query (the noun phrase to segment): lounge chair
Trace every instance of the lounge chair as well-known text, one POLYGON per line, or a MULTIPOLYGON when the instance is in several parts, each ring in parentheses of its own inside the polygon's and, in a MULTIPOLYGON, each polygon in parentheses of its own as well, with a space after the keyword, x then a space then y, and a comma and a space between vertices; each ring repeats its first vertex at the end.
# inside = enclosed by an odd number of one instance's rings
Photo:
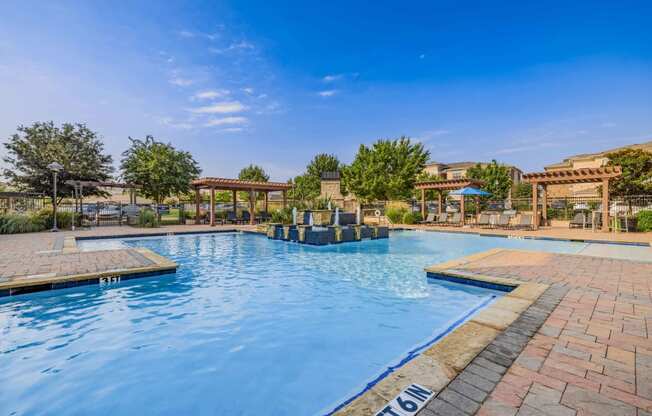
POLYGON ((446 224, 448 226, 461 226, 461 214, 459 213, 453 213, 452 217, 450 219, 446 224))
POLYGON ((442 213, 438 215, 438 218, 437 221, 433 224, 438 225, 447 225, 448 215, 447 213, 442 213))
POLYGON ((533 220, 532 222, 533 217, 532 214, 521 214, 519 222, 512 227, 512 228, 517 229, 528 230, 532 230, 533 228, 533 220))
POLYGON ((501 228, 507 229, 510 228, 510 222, 511 216, 506 214, 500 214, 498 218, 498 220, 495 225, 496 227, 501 228))
POLYGON ((435 214, 433 213, 429 213, 424 221, 421 221, 418 223, 423 224, 433 224, 435 221, 435 214))
POLYGON ((582 213, 576 213, 573 218, 569 223, 569 228, 585 228, 587 224, 586 216, 582 213))
POLYGON ((243 211, 242 214, 241 223, 244 224, 248 224, 250 221, 250 215, 248 211, 243 211))
POLYGON ((484 228, 488 228, 492 226, 491 222, 491 218, 489 214, 483 213, 481 213, 478 219, 477 226, 484 228))

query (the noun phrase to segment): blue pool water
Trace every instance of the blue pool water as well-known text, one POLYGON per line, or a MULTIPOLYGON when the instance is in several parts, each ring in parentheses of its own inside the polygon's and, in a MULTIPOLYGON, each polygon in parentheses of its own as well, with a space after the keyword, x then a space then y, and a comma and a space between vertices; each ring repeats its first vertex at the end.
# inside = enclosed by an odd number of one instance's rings
POLYGON ((0 301, 0 415, 307 415, 328 413, 412 350, 441 334, 453 323, 501 293, 464 285, 427 280, 423 267, 494 247, 520 248, 574 253, 585 246, 579 243, 520 240, 424 232, 396 232, 388 239, 321 247, 271 241, 261 236, 238 234, 182 236, 82 242, 83 249, 104 249, 119 246, 143 246, 175 260, 180 266, 177 273, 127 281, 109 287, 91 286, 6 298, 0 301))

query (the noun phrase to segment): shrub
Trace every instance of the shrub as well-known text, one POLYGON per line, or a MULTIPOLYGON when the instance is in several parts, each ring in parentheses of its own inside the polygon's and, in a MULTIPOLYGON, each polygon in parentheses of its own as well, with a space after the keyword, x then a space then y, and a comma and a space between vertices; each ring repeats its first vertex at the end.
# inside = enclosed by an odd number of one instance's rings
POLYGON ((405 224, 409 225, 417 223, 421 221, 422 221, 422 217, 420 213, 418 212, 405 212, 405 213, 402 218, 402 223, 405 224))
POLYGON ((645 232, 652 231, 652 210, 642 210, 637 213, 637 227, 638 231, 645 232))
POLYGON ((275 223, 290 224, 292 223, 292 211, 289 207, 284 209, 279 209, 272 212, 271 217, 271 222, 275 223))
POLYGON ((159 225, 158 219, 156 214, 157 213, 150 209, 146 209, 141 211, 138 219, 138 226, 145 228, 157 228, 159 225))
MULTIPOLYGON (((57 227, 60 229, 72 229, 73 212, 65 211, 57 211, 57 227)), ((39 221, 43 221, 46 229, 51 229, 53 226, 53 219, 52 210, 48 208, 43 208, 34 215, 39 218, 39 221)), ((79 215, 75 213, 75 222, 78 227, 81 223, 81 219, 79 215)))
POLYGON ((19 214, 16 213, 12 214, 7 214, 0 217, 0 234, 10 234, 34 232, 43 231, 47 228, 44 219, 36 213, 24 214, 19 214))
POLYGON ((391 222, 395 224, 401 223, 403 221, 404 215, 408 212, 403 208, 388 208, 386 211, 386 215, 391 222))

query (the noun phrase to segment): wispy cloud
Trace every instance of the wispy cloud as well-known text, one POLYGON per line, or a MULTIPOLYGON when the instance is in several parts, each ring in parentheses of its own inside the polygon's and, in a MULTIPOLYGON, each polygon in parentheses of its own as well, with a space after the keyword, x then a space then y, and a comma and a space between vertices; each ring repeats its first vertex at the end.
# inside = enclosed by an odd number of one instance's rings
POLYGON ((214 90, 210 90, 200 91, 191 97, 191 99, 196 100, 208 100, 217 98, 221 98, 227 96, 230 92, 225 89, 218 89, 214 90))
POLYGON ((227 125, 239 125, 246 124, 249 120, 245 117, 225 117, 223 118, 214 118, 207 121, 204 125, 207 127, 211 127, 227 125))
POLYGON ((254 94, 254 89, 250 87, 245 87, 247 88, 242 88, 242 91, 250 95, 254 94))
POLYGON ((526 152, 534 151, 546 148, 562 147, 563 143, 551 142, 540 142, 529 145, 516 146, 499 149, 492 153, 496 155, 501 155, 526 152))
POLYGON ((195 33, 192 32, 187 30, 181 30, 176 33, 181 37, 186 38, 193 38, 195 37, 195 33))
POLYGON ((209 48, 209 52, 217 54, 222 54, 234 51, 254 50, 256 45, 243 39, 242 41, 231 43, 228 47, 224 48, 209 48))
POLYGON ((232 101, 230 102, 224 102, 216 103, 211 105, 194 108, 188 110, 193 113, 200 114, 220 114, 235 113, 242 112, 248 108, 238 101, 232 101))
POLYGON ((194 80, 186 78, 178 77, 174 77, 169 80, 170 84, 182 87, 186 87, 191 85, 194 84, 194 80))
POLYGON ((609 128, 616 127, 616 123, 610 122, 604 122, 606 123, 602 123, 601 127, 605 128, 609 128))
POLYGON ((220 38, 220 34, 216 33, 206 33, 187 30, 181 30, 176 32, 178 36, 188 39, 195 38, 204 38, 209 40, 214 41, 220 38))
POLYGON ((338 90, 326 90, 318 92, 318 95, 322 97, 331 97, 337 94, 338 92, 338 90))
POLYGON ((165 126, 177 129, 187 130, 192 129, 195 127, 192 123, 186 122, 178 122, 173 119, 174 118, 168 117, 158 117, 157 119, 159 123, 165 126))
POLYGON ((426 142, 431 140, 437 137, 446 135, 450 134, 450 130, 444 129, 437 129, 433 130, 429 130, 424 132, 420 135, 415 138, 417 140, 421 142, 426 142))
POLYGON ((244 131, 244 129, 240 127, 230 127, 232 128, 227 128, 219 130, 222 132, 240 132, 244 131))
POLYGON ((343 79, 344 75, 345 74, 329 74, 331 75, 327 75, 322 78, 322 81, 327 83, 332 82, 334 82, 343 79))
POLYGON ((425 58, 427 56, 424 54, 420 54, 419 56, 419 60, 420 58, 421 60, 425 58))

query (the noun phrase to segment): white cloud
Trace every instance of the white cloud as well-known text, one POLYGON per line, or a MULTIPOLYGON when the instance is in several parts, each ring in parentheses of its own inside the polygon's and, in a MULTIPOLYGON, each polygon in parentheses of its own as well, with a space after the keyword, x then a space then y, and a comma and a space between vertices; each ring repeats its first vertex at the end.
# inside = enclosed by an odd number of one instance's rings
POLYGON ((232 101, 230 102, 224 102, 216 103, 212 105, 195 108, 188 110, 194 113, 201 114, 218 114, 235 113, 243 111, 248 108, 238 101, 232 101))
POLYGON ((326 90, 318 92, 318 95, 322 97, 331 97, 337 94, 339 92, 336 90, 326 90))
POLYGON ((331 74, 323 77, 322 80, 324 82, 332 82, 340 80, 344 77, 344 74, 331 74))
POLYGON ((178 77, 175 77, 169 80, 170 84, 182 87, 190 86, 190 85, 194 84, 194 81, 190 79, 178 77))
POLYGON ((419 57, 419 59, 424 59, 426 55, 425 54, 421 54, 419 57))
POLYGON ((433 138, 441 136, 450 134, 450 130, 442 129, 435 129, 437 130, 432 130, 426 131, 419 136, 415 138, 417 140, 422 142, 426 142, 433 139, 433 138))
POLYGON ((226 128, 219 131, 226 132, 240 132, 244 130, 243 128, 238 127, 235 127, 231 128, 226 128))
POLYGON ((250 95, 252 95, 254 93, 254 89, 250 87, 246 87, 241 90, 250 95))
POLYGON ((159 121, 160 125, 161 124, 171 128, 187 130, 194 128, 194 127, 191 123, 185 122, 178 122, 174 121, 171 117, 160 117, 156 119, 159 121))
POLYGON ((194 100, 202 100, 220 98, 226 96, 230 93, 228 90, 222 89, 218 89, 216 90, 207 90, 198 92, 191 98, 194 100))
POLYGON ((186 30, 182 30, 177 32, 177 34, 181 37, 187 38, 191 38, 195 37, 195 34, 193 32, 186 30))
POLYGON ((226 125, 239 125, 247 123, 248 119, 245 117, 225 117, 223 118, 215 118, 208 120, 205 126, 208 127, 212 127, 226 125))
POLYGON ((605 128, 609 128, 616 127, 616 123, 610 122, 606 122, 601 125, 601 126, 605 128))
POLYGON ((244 41, 235 42, 231 44, 225 48, 209 48, 209 52, 215 53, 217 54, 221 54, 233 51, 242 50, 251 50, 255 49, 255 45, 247 41, 243 40, 244 41))

